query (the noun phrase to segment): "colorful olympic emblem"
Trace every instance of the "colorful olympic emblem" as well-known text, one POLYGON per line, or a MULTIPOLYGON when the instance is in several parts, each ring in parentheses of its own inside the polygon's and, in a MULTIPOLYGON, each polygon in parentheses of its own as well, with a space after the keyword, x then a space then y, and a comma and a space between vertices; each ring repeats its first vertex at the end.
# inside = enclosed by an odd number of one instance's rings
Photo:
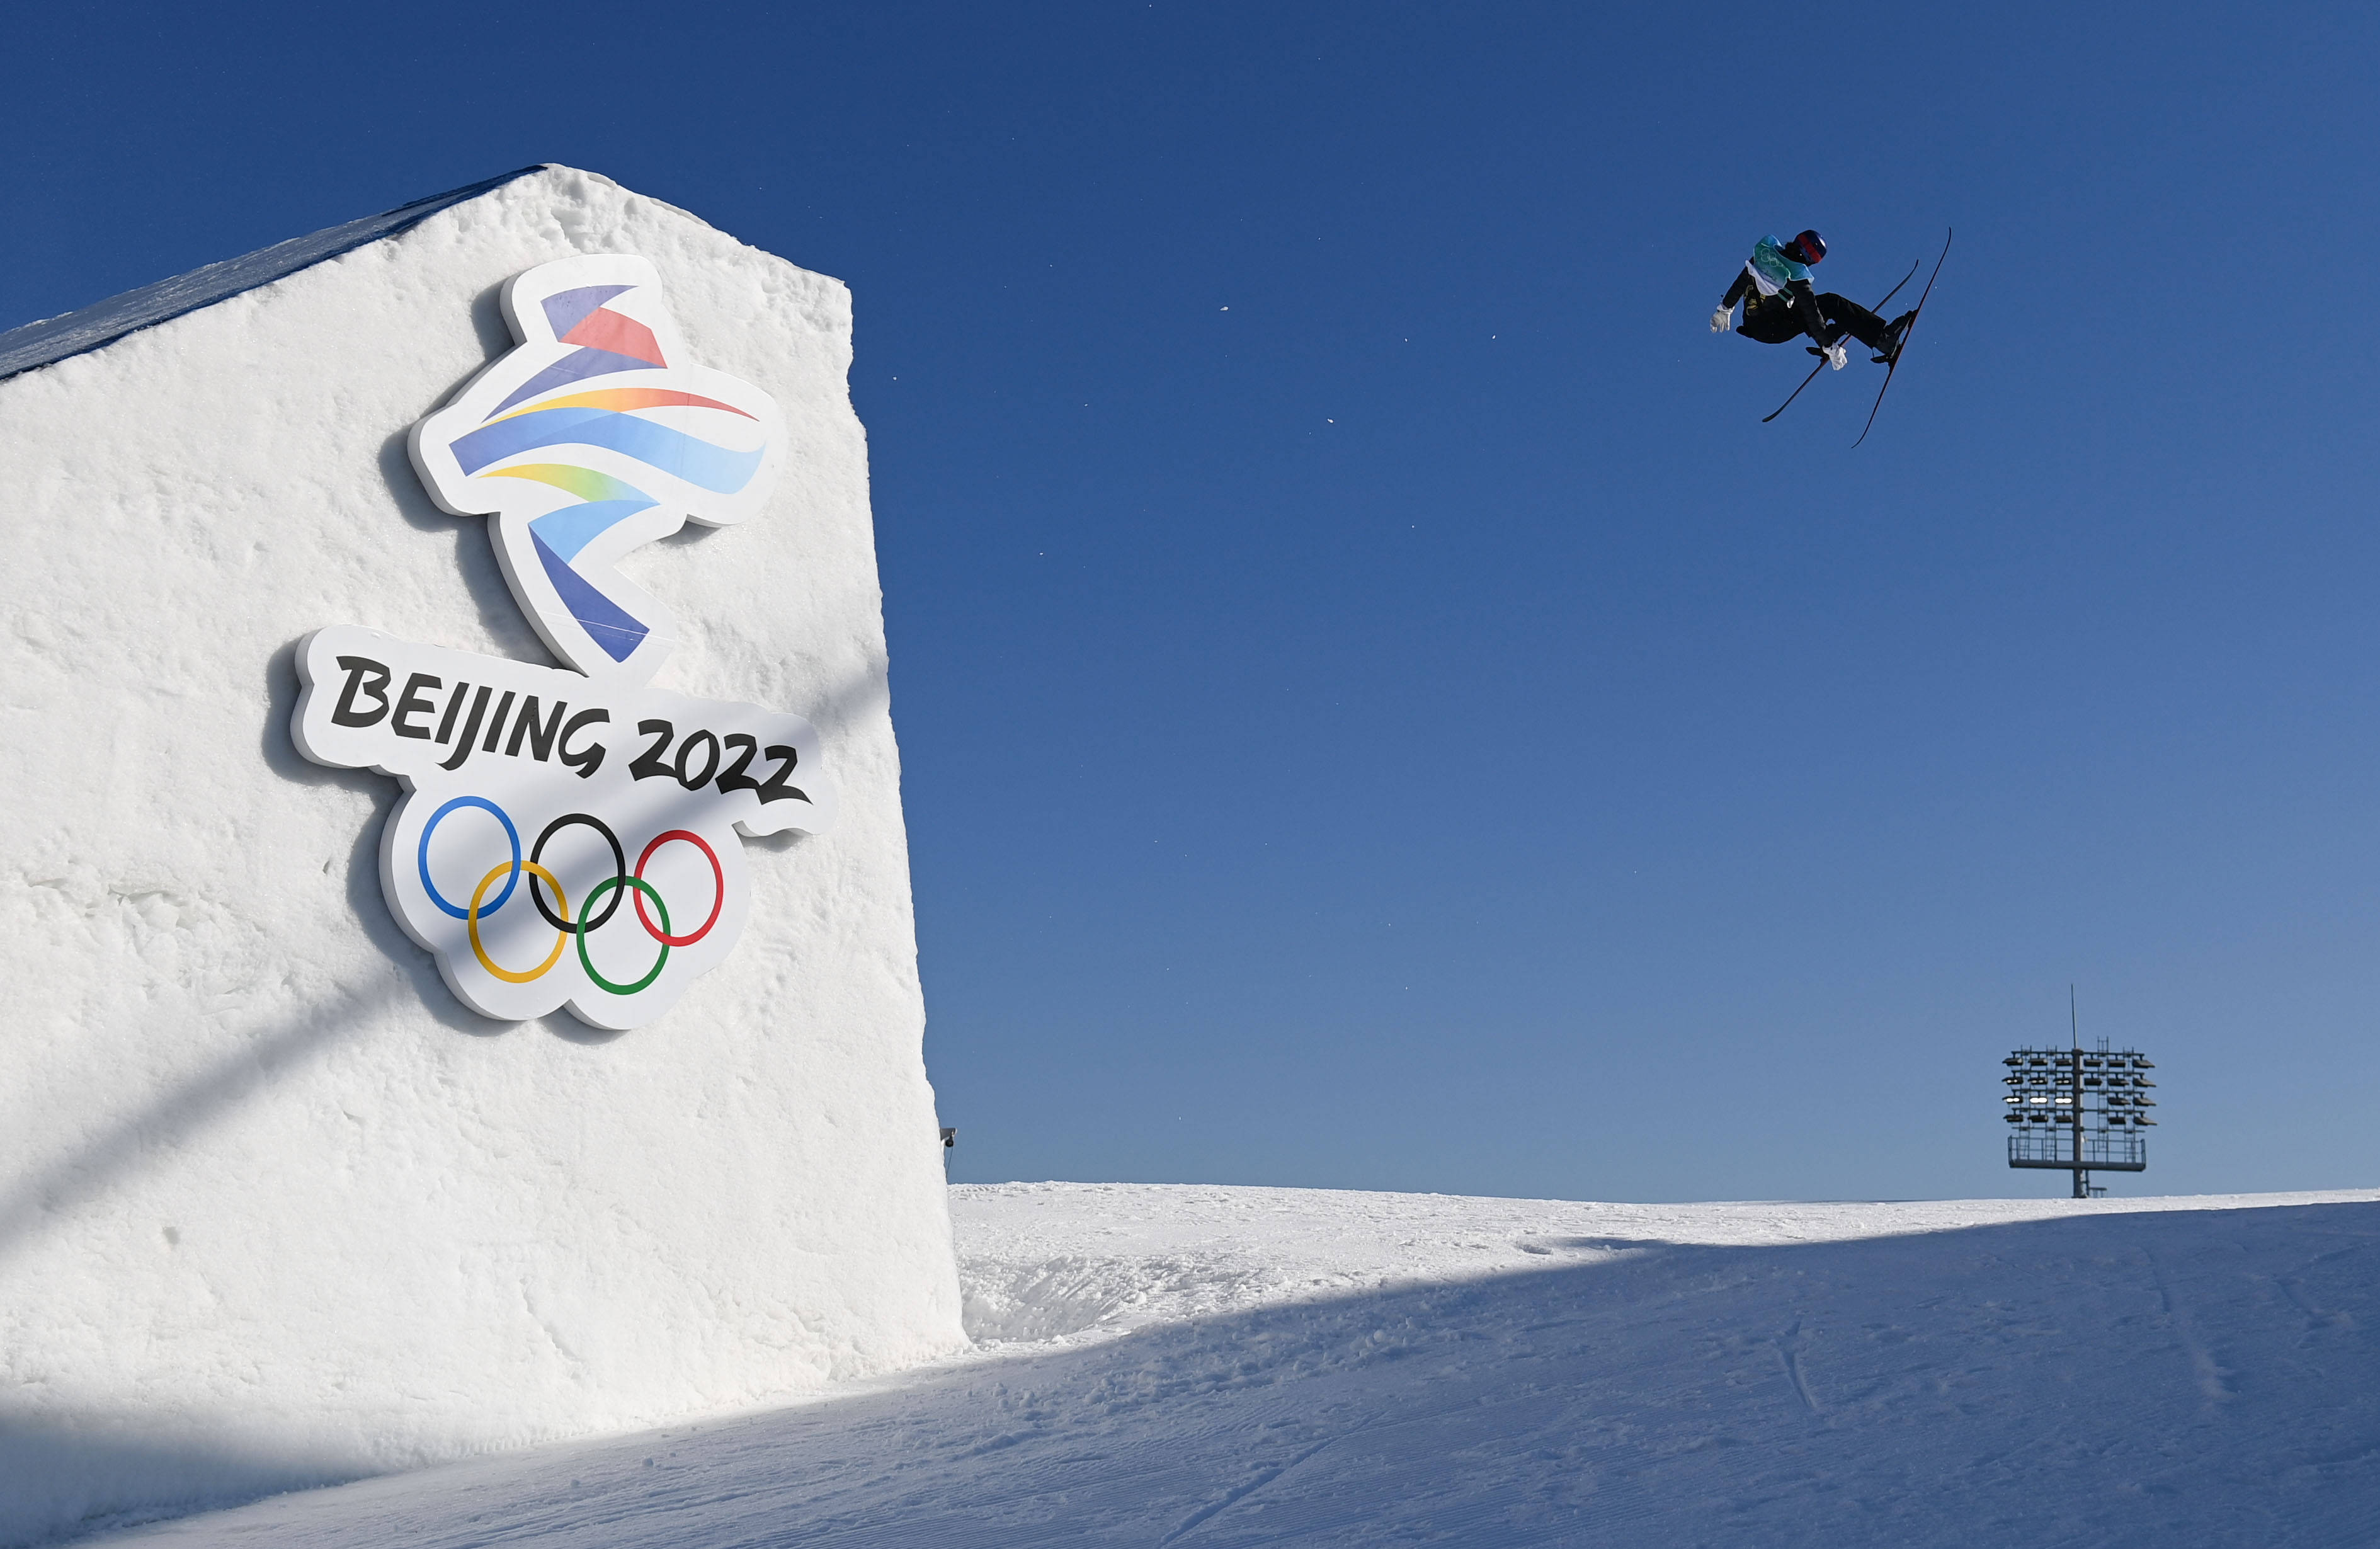
POLYGON ((527 983, 540 978, 559 962, 572 937, 577 937, 578 959, 589 980, 615 996, 634 994, 653 984, 666 964, 671 949, 699 943, 719 921, 727 894, 720 858, 701 836, 686 829, 671 829, 655 835, 641 851, 632 872, 618 835, 600 819, 583 812, 566 813, 545 825, 525 860, 518 831, 507 813, 488 799, 468 795, 449 799, 434 812, 421 832, 416 860, 426 896, 442 911, 465 921, 473 955, 489 974, 508 983, 527 983), (467 905, 457 905, 438 891, 429 867, 431 840, 442 821, 454 811, 473 807, 493 815, 504 827, 511 854, 481 876, 467 905), (714 877, 714 902, 701 926, 684 934, 673 933, 669 911, 658 890, 644 876, 654 855, 673 840, 692 844, 708 859, 714 877), (523 971, 505 969, 494 961, 482 945, 479 921, 496 913, 511 899, 524 873, 530 878, 528 895, 541 918, 558 932, 552 949, 536 968, 523 971), (643 977, 624 984, 608 980, 594 967, 588 951, 588 938, 613 920, 623 896, 634 892, 638 922, 660 946, 655 961, 643 977), (546 846, 561 830, 573 825, 588 826, 601 835, 611 849, 615 871, 590 888, 575 922, 561 881, 541 861, 546 846), (540 883, 553 893, 551 908, 540 892, 540 883), (658 926, 646 909, 648 899, 659 916, 658 926), (501 881, 502 886, 492 900, 487 894, 501 881))

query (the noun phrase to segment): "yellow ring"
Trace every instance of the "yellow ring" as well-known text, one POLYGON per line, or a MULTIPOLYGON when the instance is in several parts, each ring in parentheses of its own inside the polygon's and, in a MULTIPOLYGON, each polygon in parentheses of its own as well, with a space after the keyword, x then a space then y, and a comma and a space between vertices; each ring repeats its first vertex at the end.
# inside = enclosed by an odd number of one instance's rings
MULTIPOLYGON (((530 983, 552 969, 561 957, 571 935, 566 930, 557 932, 556 943, 546 959, 533 970, 523 972, 510 971, 497 965, 484 950, 478 929, 480 904, 491 885, 513 871, 515 863, 509 860, 492 869, 474 890, 467 915, 467 929, 473 952, 480 965, 491 974, 508 983, 530 983)), ((544 880, 553 891, 561 916, 566 923, 570 914, 567 900, 557 876, 536 861, 518 862, 519 870, 544 880)))

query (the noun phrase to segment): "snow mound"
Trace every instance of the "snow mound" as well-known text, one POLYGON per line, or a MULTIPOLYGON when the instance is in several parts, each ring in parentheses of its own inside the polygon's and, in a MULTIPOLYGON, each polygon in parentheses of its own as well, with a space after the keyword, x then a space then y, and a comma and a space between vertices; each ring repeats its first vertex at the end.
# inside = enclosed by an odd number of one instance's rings
POLYGON ((952 1190, 976 1356, 793 1409, 451 1465, 149 1527, 110 1542, 326 1549, 521 1542, 564 1549, 689 1549, 792 1543, 858 1546, 1720 1543, 1782 1549, 2027 1543, 2107 1547, 2348 1545, 2380 1541, 2380 1192, 2145 1200, 1644 1206, 1279 1189, 1036 1184, 952 1190))
MULTIPOLYGON (((529 1445, 744 1409, 965 1350, 924 1032, 863 429, 851 405, 849 290, 596 175, 551 166, 285 244, 8 336, 6 362, 53 361, 0 381, 0 616, 8 732, 0 740, 0 953, 12 986, 0 1052, 0 1545, 131 1512, 191 1509, 529 1445), (435 506, 407 455, 407 429, 513 346, 498 303, 506 280, 551 262, 621 253, 650 262, 692 359, 782 407, 788 472, 750 521, 645 545, 629 567, 682 627, 656 691, 779 709, 814 726, 843 801, 832 833, 738 839, 748 912, 737 944, 657 1023, 616 1035, 565 1015, 508 1023, 469 1010, 391 911, 382 852, 400 787, 382 774, 313 764, 292 744, 298 641, 339 624, 541 672, 547 653, 515 599, 483 520, 435 506)), ((669 778, 650 834, 694 833, 691 787, 669 778)), ((642 741, 618 721, 613 774, 642 741)))

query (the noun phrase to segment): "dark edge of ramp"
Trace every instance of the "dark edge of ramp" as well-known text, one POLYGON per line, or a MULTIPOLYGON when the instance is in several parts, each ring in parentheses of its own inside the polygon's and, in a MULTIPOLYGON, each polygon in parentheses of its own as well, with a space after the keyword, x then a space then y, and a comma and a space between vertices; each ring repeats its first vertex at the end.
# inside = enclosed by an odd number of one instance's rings
POLYGON ((269 284, 374 241, 397 235, 446 209, 544 168, 543 163, 402 205, 395 209, 294 238, 117 295, 79 310, 0 333, 0 381, 104 347, 132 334, 269 284))

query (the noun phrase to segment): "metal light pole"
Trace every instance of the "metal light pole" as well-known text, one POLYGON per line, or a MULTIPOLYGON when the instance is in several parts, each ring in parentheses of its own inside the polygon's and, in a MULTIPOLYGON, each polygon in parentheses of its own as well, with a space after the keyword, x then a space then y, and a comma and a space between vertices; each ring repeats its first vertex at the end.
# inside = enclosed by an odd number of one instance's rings
POLYGON ((2070 1050, 2069 1066, 2070 1096, 2071 1153, 2075 1162, 2072 1199, 2091 1198, 2088 1174, 2080 1165, 2083 1153, 2082 1140, 2082 1062, 2079 1036, 2079 1018, 2073 984, 2070 983, 2070 1050))
POLYGON ((2073 1198, 2085 1199, 2105 1192, 2090 1184, 2092 1170, 2143 1171, 2146 1167, 2144 1128, 2155 1123, 2143 1110, 2156 1105, 2143 1091, 2156 1084, 2144 1074, 2155 1066, 2135 1049, 2110 1050, 2103 1038, 2095 1051, 2082 1048, 2072 989, 2070 985, 2070 1046, 2065 1049, 2021 1047, 2007 1058, 2006 1122, 2018 1127, 2009 1137, 2008 1158, 2010 1167, 2069 1170, 2073 1176, 2073 1198))

